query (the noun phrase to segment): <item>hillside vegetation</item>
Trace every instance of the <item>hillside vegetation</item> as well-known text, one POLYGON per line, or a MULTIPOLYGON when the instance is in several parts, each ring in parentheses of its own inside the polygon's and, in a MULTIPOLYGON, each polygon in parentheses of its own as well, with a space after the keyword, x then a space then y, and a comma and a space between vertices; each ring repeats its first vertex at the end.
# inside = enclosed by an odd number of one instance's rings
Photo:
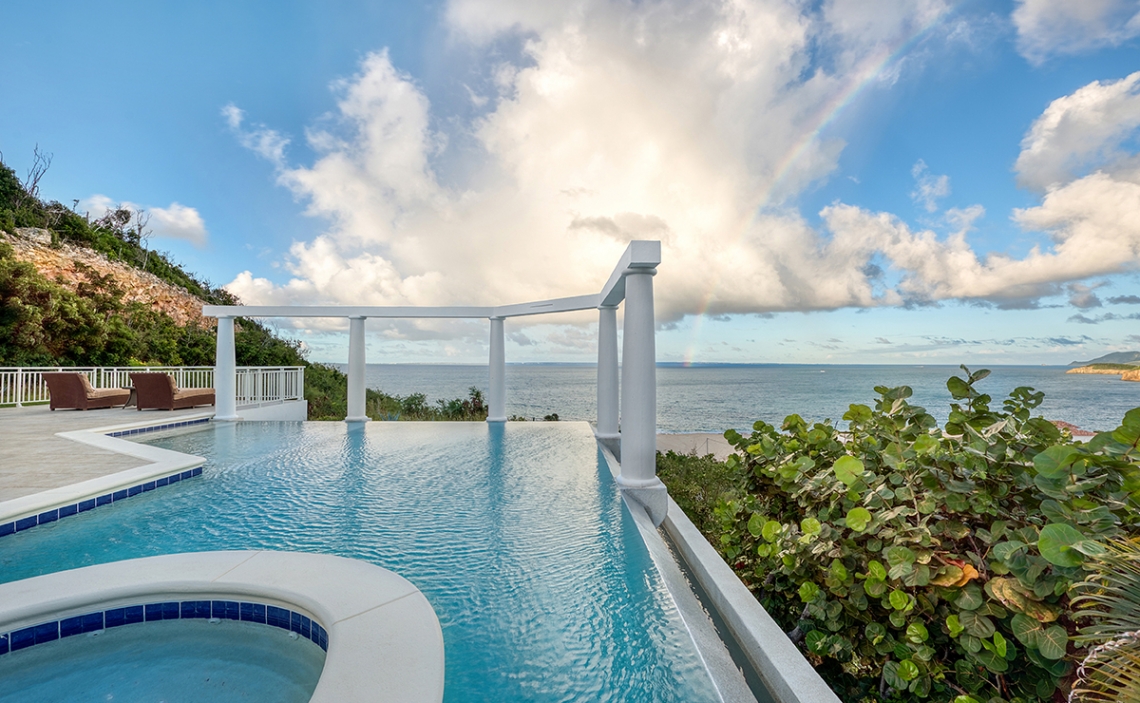
MULTIPOLYGON (((53 366, 214 365, 215 350, 213 321, 185 311, 205 304, 240 305, 237 297, 190 274, 166 254, 148 249, 148 232, 123 208, 94 221, 57 202, 46 202, 39 197, 38 182, 50 161, 37 153, 36 164, 23 183, 12 169, 0 161, 0 366, 53 366), (153 295, 140 297, 139 291, 150 286, 167 294, 185 292, 192 305, 165 305, 153 295), (32 260, 51 272, 50 278, 32 260), (59 256, 47 256, 49 248, 59 256)), ((253 366, 305 366, 305 390, 310 419, 343 419, 346 414, 346 378, 338 369, 306 361, 297 342, 281 339, 256 321, 242 318, 234 325, 237 364, 253 366)), ((421 419, 460 419, 479 412, 473 398, 427 407, 421 397, 400 398, 369 390, 369 406, 375 413, 421 419)))

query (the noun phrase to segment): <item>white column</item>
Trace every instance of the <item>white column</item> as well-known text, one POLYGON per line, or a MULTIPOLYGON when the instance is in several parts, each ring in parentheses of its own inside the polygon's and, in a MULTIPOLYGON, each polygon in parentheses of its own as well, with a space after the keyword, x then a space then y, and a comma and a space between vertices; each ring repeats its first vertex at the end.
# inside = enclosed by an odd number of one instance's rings
POLYGON ((489 386, 488 411, 487 422, 505 422, 507 419, 505 411, 505 356, 504 319, 492 317, 490 321, 489 386))
POLYGON ((656 476, 656 385, 653 283, 654 268, 629 268, 625 274, 625 309, 623 333, 621 379, 621 407, 620 474, 616 481, 625 494, 643 506, 655 525, 660 525, 667 515, 668 495, 665 486, 656 476))
POLYGON ((214 372, 215 404, 215 421, 235 421, 241 418, 237 415, 236 398, 236 359, 234 329, 234 321, 232 317, 219 317, 217 321, 216 342, 216 359, 214 372))
POLYGON ((600 438, 617 438, 619 434, 619 387, 616 307, 599 307, 599 316, 597 386, 597 420, 596 435, 600 438))
POLYGON ((347 413, 346 422, 367 422, 368 418, 365 411, 365 360, 366 356, 365 339, 365 317, 356 316, 350 318, 350 331, 347 394, 347 413))

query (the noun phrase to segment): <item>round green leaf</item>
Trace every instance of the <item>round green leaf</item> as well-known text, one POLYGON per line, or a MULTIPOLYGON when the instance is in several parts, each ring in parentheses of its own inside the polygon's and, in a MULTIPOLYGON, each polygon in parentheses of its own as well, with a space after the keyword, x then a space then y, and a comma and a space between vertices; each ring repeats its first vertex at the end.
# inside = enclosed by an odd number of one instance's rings
POLYGON ((968 634, 981 639, 986 639, 995 633, 995 626, 993 622, 989 617, 974 610, 964 610, 959 613, 959 619, 962 626, 968 634))
POLYGON ((952 703, 980 703, 977 699, 969 695, 962 694, 958 696, 954 699, 952 703))
POLYGON ((770 542, 775 542, 779 536, 782 529, 781 523, 773 520, 768 520, 763 526, 761 530, 761 534, 765 541, 770 542))
POLYGON ((952 614, 947 617, 945 622, 950 635, 953 638, 958 637, 964 630, 960 623, 960 618, 956 614, 952 614))
POLYGON ((764 523, 764 519, 762 515, 758 513, 753 513, 748 522, 747 527, 750 534, 754 537, 759 537, 764 523))
POLYGON ((900 611, 905 610, 910 604, 910 597, 904 592, 895 588, 889 595, 889 601, 893 609, 900 611))
POLYGON ((915 622, 907 626, 906 635, 907 640, 914 644, 920 644, 926 641, 929 635, 926 627, 922 623, 915 622))
POLYGON ((803 603, 810 603, 816 599, 820 592, 819 587, 814 583, 809 581, 802 584, 798 590, 799 595, 803 603))
POLYGON ((894 661, 888 661, 883 666, 883 678, 889 686, 897 690, 905 690, 907 687, 907 681, 901 678, 899 674, 899 663, 894 661))
POLYGON ((851 456, 843 456, 835 462, 833 469, 837 479, 849 487, 854 485, 864 470, 864 466, 861 461, 851 456))
POLYGON ((1037 648, 1041 655, 1047 659, 1056 660, 1063 658, 1066 652, 1068 641, 1068 635, 1066 630, 1062 626, 1054 625, 1045 629, 1037 638, 1037 648))
POLYGON ((920 671, 917 665, 910 659, 907 659, 900 662, 897 671, 898 677, 904 681, 911 681, 918 677, 920 671))
POLYGON ((1074 446, 1057 445, 1048 448, 1034 457, 1034 466, 1039 474, 1048 478, 1059 478, 1068 474, 1079 452, 1074 446))
POLYGON ((861 507, 857 507, 850 510, 846 516, 846 523, 847 527, 857 532, 861 532, 865 530, 870 523, 872 518, 871 513, 865 508, 861 507))
POLYGON ((1083 555, 1072 546, 1085 540, 1085 536, 1071 526, 1063 523, 1051 523, 1043 528, 1040 534, 1038 545, 1041 556, 1051 563, 1063 567, 1072 567, 1081 565, 1084 560, 1083 555))
POLYGON ((805 637, 805 643, 810 651, 819 654, 826 645, 827 635, 823 632, 819 630, 811 630, 805 637))
POLYGON ((801 521, 801 530, 805 535, 812 536, 819 534, 821 530, 821 523, 815 518, 808 517, 801 521))
POLYGON ((1014 635, 1021 643, 1028 647, 1038 648, 1038 637, 1044 630, 1040 622, 1036 619, 1020 613, 1015 613, 1011 621, 1011 628, 1014 635))
POLYGON ((873 580, 884 581, 888 575, 886 569, 878 560, 871 560, 868 564, 868 569, 867 578, 873 580))

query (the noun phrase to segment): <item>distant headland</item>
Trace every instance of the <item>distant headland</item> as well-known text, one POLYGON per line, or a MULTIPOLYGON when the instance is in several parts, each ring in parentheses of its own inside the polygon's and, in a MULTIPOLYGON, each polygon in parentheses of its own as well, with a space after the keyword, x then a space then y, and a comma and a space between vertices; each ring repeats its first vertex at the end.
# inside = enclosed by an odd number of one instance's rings
POLYGON ((1067 374, 1092 374, 1119 375, 1122 380, 1140 382, 1140 352, 1132 351, 1128 352, 1113 352, 1089 361, 1084 362, 1074 361, 1069 365, 1077 367, 1067 370, 1067 374))

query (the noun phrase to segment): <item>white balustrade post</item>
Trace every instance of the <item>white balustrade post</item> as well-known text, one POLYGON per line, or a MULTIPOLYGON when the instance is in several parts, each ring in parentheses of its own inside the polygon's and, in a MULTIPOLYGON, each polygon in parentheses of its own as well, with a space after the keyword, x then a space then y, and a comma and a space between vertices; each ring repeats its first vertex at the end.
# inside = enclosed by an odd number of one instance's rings
POLYGON ((656 376, 653 283, 655 268, 628 268, 625 273, 625 306, 621 376, 621 470, 616 482, 628 495, 645 507, 651 519, 658 525, 665 519, 669 498, 664 485, 656 475, 656 376))
POLYGON ((16 373, 16 394, 15 392, 16 407, 18 408, 22 407, 23 401, 23 368, 17 368, 16 373))
POLYGON ((487 422, 505 422, 507 419, 505 411, 505 397, 506 393, 505 376, 505 351, 504 322, 503 318, 491 317, 490 323, 489 384, 488 411, 487 422))
POLYGON ((597 377, 597 418, 596 437, 603 439, 614 439, 619 437, 619 388, 617 332, 617 314, 616 306, 604 306, 599 308, 598 356, 597 377))
POLYGON ((237 411, 236 357, 234 331, 234 321, 232 317, 219 317, 217 321, 216 354, 214 381, 216 410, 214 419, 220 421, 240 421, 237 411))
POLYGON ((370 419, 366 416, 365 365, 366 350, 365 341, 365 317, 356 316, 349 319, 350 325, 347 401, 347 413, 346 422, 366 422, 370 419))

